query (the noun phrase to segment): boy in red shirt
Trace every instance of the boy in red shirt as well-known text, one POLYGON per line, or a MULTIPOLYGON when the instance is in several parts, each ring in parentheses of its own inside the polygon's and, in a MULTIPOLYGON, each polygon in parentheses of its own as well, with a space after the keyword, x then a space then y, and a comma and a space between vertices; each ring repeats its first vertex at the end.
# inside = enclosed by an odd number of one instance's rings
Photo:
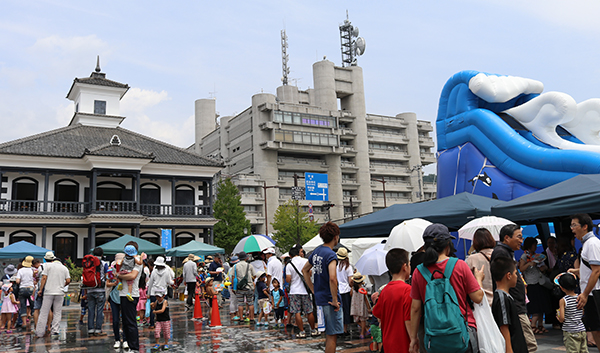
POLYGON ((405 353, 409 353, 410 338, 408 332, 412 299, 410 295, 411 290, 411 286, 404 282, 410 275, 409 253, 403 249, 391 249, 386 256, 386 264, 392 275, 392 281, 387 284, 381 292, 375 305, 372 310, 373 315, 379 319, 381 323, 381 328, 383 335, 383 346, 386 353, 394 352, 405 353), (404 322, 404 325, 394 325, 394 323, 401 323, 404 322))

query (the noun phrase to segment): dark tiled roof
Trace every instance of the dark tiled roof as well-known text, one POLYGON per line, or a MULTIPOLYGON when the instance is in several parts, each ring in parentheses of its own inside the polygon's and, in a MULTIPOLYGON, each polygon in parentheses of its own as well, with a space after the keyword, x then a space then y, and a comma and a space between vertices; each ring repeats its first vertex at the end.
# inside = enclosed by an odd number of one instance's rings
POLYGON ((67 99, 68 98, 76 83, 80 83, 94 85, 122 88, 126 89, 125 93, 130 87, 126 84, 120 83, 112 80, 106 79, 104 73, 100 73, 92 72, 91 77, 83 78, 75 78, 71 87, 67 95, 67 99))
POLYGON ((120 145, 105 144, 107 145, 102 146, 89 150, 85 150, 84 153, 88 155, 103 156, 126 157, 133 158, 154 159, 155 156, 151 153, 147 153, 130 148, 120 145))
POLYGON ((183 149, 120 127, 110 128, 87 126, 76 124, 27 137, 0 144, 0 154, 6 154, 70 158, 81 158, 86 152, 94 154, 119 157, 148 158, 152 153, 154 157, 151 163, 157 163, 220 167, 222 164, 187 151, 183 149), (118 135, 122 145, 117 148, 109 147, 111 139, 114 135, 118 135))

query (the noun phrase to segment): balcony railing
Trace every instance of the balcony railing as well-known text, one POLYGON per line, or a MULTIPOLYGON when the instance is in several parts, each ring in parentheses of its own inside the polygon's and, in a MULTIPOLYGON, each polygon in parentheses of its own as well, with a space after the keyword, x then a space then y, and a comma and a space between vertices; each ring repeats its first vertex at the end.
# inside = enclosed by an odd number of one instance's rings
POLYGON ((0 200, 0 213, 25 213, 48 214, 66 214, 115 213, 140 214, 148 216, 182 216, 186 217, 195 216, 211 216, 211 209, 209 206, 196 205, 179 205, 143 204, 138 206, 138 203, 134 201, 96 201, 95 208, 90 212, 90 202, 48 201, 45 209, 44 206, 44 201, 22 200, 0 200))
POLYGON ((167 204, 159 205, 145 204, 141 204, 141 214, 151 216, 207 216, 211 214, 209 206, 195 205, 171 205, 167 204))

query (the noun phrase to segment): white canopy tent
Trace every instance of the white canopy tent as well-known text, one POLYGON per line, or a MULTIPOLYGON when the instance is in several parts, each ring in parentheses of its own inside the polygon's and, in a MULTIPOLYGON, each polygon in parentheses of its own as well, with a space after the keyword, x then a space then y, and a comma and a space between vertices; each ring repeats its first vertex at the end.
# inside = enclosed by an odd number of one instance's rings
MULTIPOLYGON (((353 244, 360 238, 350 238, 348 239, 341 239, 341 244, 348 248, 350 250, 349 257, 350 263, 353 264, 358 261, 358 257, 355 257, 353 247, 352 249, 353 244), (352 260, 355 259, 355 261, 352 260)), ((307 254, 315 249, 318 245, 324 244, 319 234, 316 235, 316 236, 303 245, 303 249, 307 254)))

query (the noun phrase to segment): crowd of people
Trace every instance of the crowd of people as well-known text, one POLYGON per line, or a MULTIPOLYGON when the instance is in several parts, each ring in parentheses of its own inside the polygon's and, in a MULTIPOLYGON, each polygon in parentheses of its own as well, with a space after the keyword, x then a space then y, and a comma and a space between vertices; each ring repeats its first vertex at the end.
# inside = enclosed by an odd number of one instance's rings
MULTIPOLYGON (((155 349, 169 349, 171 329, 169 298, 176 297, 178 288, 182 288, 187 312, 201 305, 203 322, 209 322, 213 306, 223 307, 228 303, 231 323, 290 328, 297 338, 325 335, 325 352, 335 352, 338 337, 354 333, 361 339, 370 338, 372 351, 416 353, 444 351, 448 353, 479 352, 481 332, 477 331, 490 324, 497 327, 496 338, 503 342, 505 352, 533 353, 537 350, 536 335, 544 334, 550 329, 562 329, 566 352, 587 352, 600 337, 600 240, 592 231, 594 226, 588 214, 571 216, 571 234, 559 234, 546 240, 546 250, 538 251, 538 239, 530 237, 524 239, 519 225, 507 224, 496 235, 482 227, 473 235, 472 250, 465 261, 456 258, 452 234, 444 224, 431 224, 422 233, 424 247, 411 255, 405 249, 390 249, 384 259, 389 272, 379 276, 365 276, 350 265, 348 250, 339 244, 340 231, 336 224, 329 222, 321 227, 319 233, 323 243, 307 255, 299 244, 291 248, 287 257, 278 258, 274 246, 259 252, 233 254, 225 261, 220 255, 201 257, 191 254, 184 259, 182 275, 177 278, 162 256, 153 259, 138 251, 138 243, 130 241, 111 263, 106 262, 102 248, 97 247, 84 258, 81 291, 81 321, 87 313, 87 331, 89 335, 106 336, 102 329, 106 304, 110 306, 115 349, 139 350, 139 326, 153 328, 156 341, 155 349), (481 315, 475 315, 479 308, 488 308, 490 321, 482 322, 481 315), (575 237, 582 243, 580 254, 575 249, 575 237), (523 250, 522 256, 515 260, 516 250, 523 250)), ((0 330, 31 330, 38 336, 58 337, 64 294, 70 283, 69 270, 49 251, 42 262, 28 255, 17 266, 9 265, 4 269, 0 330)))

